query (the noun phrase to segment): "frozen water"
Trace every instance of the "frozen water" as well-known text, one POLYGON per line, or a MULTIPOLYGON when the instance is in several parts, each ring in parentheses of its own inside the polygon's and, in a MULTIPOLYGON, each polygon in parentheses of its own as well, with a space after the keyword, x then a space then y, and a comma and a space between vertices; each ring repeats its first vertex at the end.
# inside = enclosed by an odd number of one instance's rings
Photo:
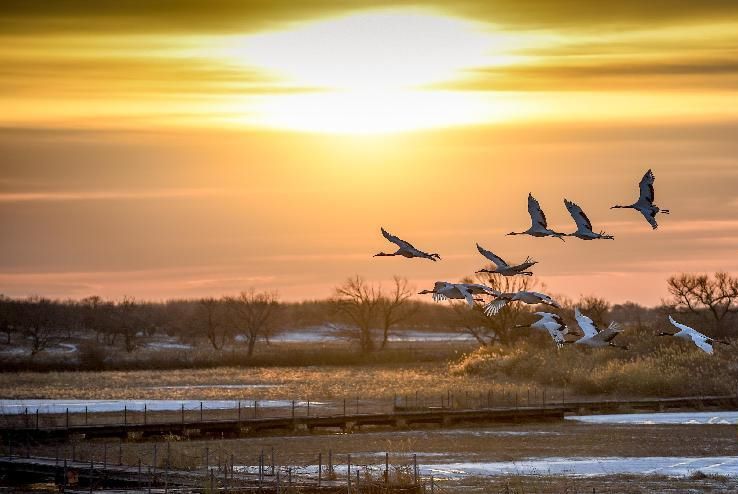
POLYGON ((705 424, 715 425, 738 424, 738 411, 728 411, 726 412, 672 412, 650 413, 616 414, 573 416, 566 417, 567 420, 597 424, 634 424, 638 425, 649 424, 682 424, 686 425, 705 424))
MULTIPOLYGON (((471 476, 522 475, 544 475, 588 477, 624 474, 639 475, 662 475, 672 477, 681 477, 690 475, 697 471, 707 474, 738 476, 738 457, 725 456, 723 457, 614 457, 568 458, 559 457, 543 458, 529 458, 517 461, 487 462, 419 463, 418 466, 421 476, 428 477, 432 475, 436 478, 459 478, 471 476)), ((361 458, 383 456, 385 454, 352 453, 355 462, 351 469, 382 471, 384 464, 365 464, 361 458)), ((399 455, 390 453, 390 461, 393 466, 403 464, 412 468, 413 458, 411 454, 399 455)), ((336 473, 346 475, 345 455, 335 455, 334 460, 334 469, 336 473)), ((317 475, 317 464, 291 468, 293 473, 317 475)), ((259 467, 253 465, 241 465, 235 467, 237 471, 256 473, 259 467)), ((418 459, 444 456, 444 453, 416 453, 418 459)))
MULTIPOLYGON (((89 412, 122 412, 125 408, 130 411, 143 411, 145 405, 148 411, 179 411, 184 404, 185 410, 199 410, 201 402, 204 410, 227 409, 237 408, 239 402, 232 400, 95 400, 57 399, 0 399, 0 414, 23 414, 27 408, 29 413, 33 413, 37 410, 41 413, 64 413, 68 408, 71 413, 84 412, 86 407, 89 412)), ((257 400, 257 408, 269 408, 292 407, 292 402, 287 400, 257 400)), ((242 408, 253 407, 254 401, 247 401, 241 400, 242 408)), ((322 402, 310 402, 310 406, 324 406, 322 402)), ((295 402, 296 406, 304 407, 306 402, 295 402)))

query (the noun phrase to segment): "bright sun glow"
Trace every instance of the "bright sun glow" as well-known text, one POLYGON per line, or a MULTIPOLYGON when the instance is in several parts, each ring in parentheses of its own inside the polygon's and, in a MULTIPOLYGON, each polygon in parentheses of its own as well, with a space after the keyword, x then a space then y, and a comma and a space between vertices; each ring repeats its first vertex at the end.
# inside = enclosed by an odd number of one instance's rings
MULTIPOLYGON (((218 51, 220 57, 232 63, 252 68, 281 81, 285 86, 306 90, 301 92, 277 95, 266 95, 256 98, 250 114, 243 119, 265 126, 305 131, 347 133, 378 133, 475 123, 489 119, 489 106, 475 94, 434 89, 430 86, 462 80, 470 75, 472 69, 510 64, 524 58, 512 53, 516 40, 512 36, 486 32, 478 25, 469 21, 419 11, 382 11, 362 13, 304 24, 282 31, 230 38, 218 51)), ((502 111, 498 106, 493 113, 502 111)))

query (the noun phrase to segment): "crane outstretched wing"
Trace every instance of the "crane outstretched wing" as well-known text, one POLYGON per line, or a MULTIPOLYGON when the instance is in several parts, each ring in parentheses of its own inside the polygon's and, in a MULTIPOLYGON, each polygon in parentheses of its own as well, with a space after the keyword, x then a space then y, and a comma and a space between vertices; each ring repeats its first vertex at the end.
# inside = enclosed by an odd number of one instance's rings
POLYGON ((456 284, 455 286, 456 288, 466 300, 468 304, 472 307, 475 305, 473 295, 471 291, 468 287, 463 284, 456 284))
POLYGON ((615 338, 618 334, 622 332, 622 330, 618 323, 612 322, 607 328, 596 334, 596 338, 606 342, 609 342, 615 338))
POLYGON ((540 227, 547 229, 547 220, 542 210, 538 201, 529 192, 528 201, 528 211, 531 218, 533 228, 540 227))
POLYGON ((508 302, 506 299, 497 299, 484 306, 484 314, 490 317, 499 313, 500 311, 508 302))
POLYGON ((591 222, 580 206, 579 206, 573 202, 564 199, 565 206, 574 220, 577 226, 578 230, 583 230, 592 231, 592 226, 591 222))
POLYGON ((591 319, 580 312, 578 308, 575 308, 575 318, 579 327, 580 327, 586 337, 593 337, 598 334, 597 328, 591 319))
POLYGON ((562 348, 564 346, 565 340, 563 335, 564 333, 547 325, 546 324, 546 328, 549 334, 552 338, 558 348, 562 348))
POLYGON ((639 202, 644 201, 649 202, 647 203, 652 204, 655 199, 655 194, 653 185, 655 180, 655 176, 650 168, 644 175, 639 184, 640 194, 639 202))
POLYGON ((403 240, 398 237, 393 235, 388 232, 382 227, 381 230, 382 234, 386 239, 404 249, 417 250, 413 245, 408 242, 403 240))
POLYGON ((648 211, 639 209, 638 211, 643 215, 646 220, 647 220, 654 230, 658 228, 658 224, 655 218, 655 214, 656 214, 654 210, 650 210, 648 211))
POLYGON ((508 264, 501 258, 490 251, 483 248, 477 242, 477 248, 480 254, 495 264, 499 268, 508 267, 508 264))

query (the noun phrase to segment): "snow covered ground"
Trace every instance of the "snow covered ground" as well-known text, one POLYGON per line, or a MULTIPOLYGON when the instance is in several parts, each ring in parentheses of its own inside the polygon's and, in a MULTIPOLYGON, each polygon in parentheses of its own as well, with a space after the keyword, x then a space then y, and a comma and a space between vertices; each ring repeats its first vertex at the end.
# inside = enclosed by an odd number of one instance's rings
MULTIPOLYGON (((68 409, 70 413, 84 412, 86 407, 89 412, 122 412, 125 408, 130 411, 143 411, 145 405, 148 411, 179 411, 184 404, 185 410, 199 410, 201 402, 204 410, 227 409, 236 409, 239 402, 232 400, 101 400, 48 399, 0 399, 0 414, 24 414, 27 408, 29 414, 34 414, 37 410, 41 413, 64 413, 68 409)), ((257 408, 269 408, 292 407, 292 402, 287 400, 257 400, 257 408)), ((254 401, 241 401, 242 408, 253 407, 254 401)), ((325 403, 315 402, 310 402, 310 406, 323 406, 325 403)), ((307 403, 295 401, 295 405, 302 407, 307 403)))
MULTIPOLYGON (((471 476, 526 475, 546 475, 581 477, 591 477, 623 474, 640 475, 663 475, 673 477, 681 477, 690 475, 698 471, 707 474, 738 476, 738 457, 727 456, 711 457, 611 457, 573 458, 530 458, 518 461, 484 462, 420 463, 425 459, 437 457, 443 455, 438 453, 416 453, 420 475, 428 477, 456 479, 471 476)), ((379 472, 383 470, 384 464, 366 464, 364 458, 384 455, 353 453, 352 457, 359 459, 351 468, 379 472)), ((413 465, 412 454, 400 459, 396 454, 389 457, 393 465, 402 464, 413 465)), ((317 465, 308 465, 303 467, 292 468, 293 473, 317 474, 317 465)), ((251 465, 236 466, 236 470, 246 472, 256 472, 259 467, 251 465)), ((337 462, 333 469, 339 474, 346 474, 346 465, 337 462)))
POLYGON ((570 420, 595 424, 638 424, 642 425, 657 424, 681 424, 685 425, 698 424, 710 424, 714 425, 719 424, 738 424, 738 411, 728 411, 726 412, 673 412, 651 413, 615 414, 591 415, 579 416, 569 416, 565 419, 570 420))

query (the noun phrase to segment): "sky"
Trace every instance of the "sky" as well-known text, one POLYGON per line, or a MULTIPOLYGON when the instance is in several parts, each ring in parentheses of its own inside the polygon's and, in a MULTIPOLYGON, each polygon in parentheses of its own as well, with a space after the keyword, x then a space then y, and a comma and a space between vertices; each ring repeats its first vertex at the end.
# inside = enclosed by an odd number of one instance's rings
POLYGON ((276 290, 285 301, 330 297, 335 286, 354 274, 387 286, 393 275, 406 276, 418 291, 438 280, 457 281, 485 265, 476 242, 511 262, 534 257, 536 277, 548 293, 573 298, 591 295, 654 306, 667 296, 665 279, 676 272, 738 271, 738 3, 731 1, 622 1, 610 6, 583 0, 515 0, 435 2, 287 1, 5 1, 0 23, 0 293, 12 296, 174 298, 232 294, 250 288, 276 290), (527 193, 537 196, 553 228, 570 233, 575 228, 563 204, 564 197, 581 205, 595 227, 617 237, 611 242, 504 236, 528 228, 527 193), (637 183, 648 168, 656 175, 656 204, 672 211, 654 232, 637 211, 608 209, 637 200, 637 183), (428 251, 441 253, 443 261, 371 257, 393 248, 380 235, 380 226, 428 251))

